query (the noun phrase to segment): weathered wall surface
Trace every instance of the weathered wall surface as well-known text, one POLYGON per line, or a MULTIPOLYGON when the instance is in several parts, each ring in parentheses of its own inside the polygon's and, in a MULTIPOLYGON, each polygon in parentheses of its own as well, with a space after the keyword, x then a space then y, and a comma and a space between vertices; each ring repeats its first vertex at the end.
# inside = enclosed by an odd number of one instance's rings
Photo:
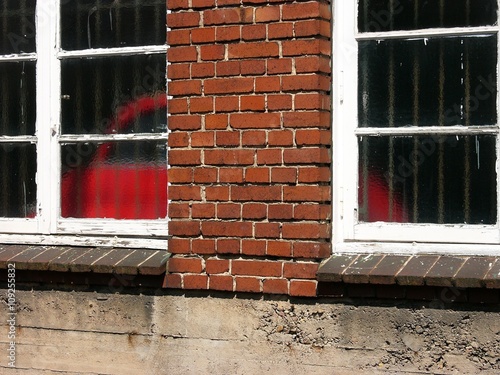
MULTIPOLYGON (((352 301, 310 300, 288 300, 236 297, 165 295, 142 295, 112 294, 99 291, 35 291, 17 291, 17 324, 16 369, 7 368, 7 319, 1 319, 0 352, 0 373, 19 374, 215 374, 416 374, 498 374, 500 370, 500 322, 498 305, 488 311, 454 306, 453 310, 406 303, 394 303, 385 306, 367 303, 359 304, 352 301)), ((0 311, 2 317, 7 317, 7 304, 3 301, 0 311)))

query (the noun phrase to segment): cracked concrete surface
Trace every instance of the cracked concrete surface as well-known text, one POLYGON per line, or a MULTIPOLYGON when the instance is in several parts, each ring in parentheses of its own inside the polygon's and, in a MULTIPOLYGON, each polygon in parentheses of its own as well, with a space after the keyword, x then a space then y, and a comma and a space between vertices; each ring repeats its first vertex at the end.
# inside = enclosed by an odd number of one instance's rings
MULTIPOLYGON (((373 302, 326 300, 288 300, 240 297, 223 295, 132 295, 97 291, 17 290, 16 369, 7 369, 7 355, 0 355, 0 373, 25 374, 224 374, 271 374, 276 375, 319 374, 500 374, 500 308, 466 307, 442 308, 399 302, 381 304, 373 302)), ((0 353, 7 353, 7 332, 6 319, 0 319, 4 335, 0 336, 0 353)), ((0 315, 7 316, 7 304, 1 303, 0 315)))

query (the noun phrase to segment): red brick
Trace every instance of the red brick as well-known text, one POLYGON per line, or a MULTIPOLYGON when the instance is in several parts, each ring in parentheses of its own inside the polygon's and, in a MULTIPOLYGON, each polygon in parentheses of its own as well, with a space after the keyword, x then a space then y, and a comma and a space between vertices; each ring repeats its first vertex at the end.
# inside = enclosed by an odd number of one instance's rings
POLYGON ((266 26, 264 25, 258 24, 260 25, 251 25, 243 26, 241 31, 242 39, 246 41, 249 40, 262 40, 266 38, 266 26))
POLYGON ((164 287, 167 288, 174 288, 178 289, 182 288, 182 276, 178 274, 167 274, 166 276, 165 274, 164 287))
POLYGON ((215 168, 199 167, 201 168, 195 168, 194 171, 194 182, 197 183, 213 183, 217 181, 217 174, 218 170, 215 168))
POLYGON ((295 22, 295 33, 296 37, 301 37, 316 36, 320 35, 329 38, 331 33, 330 28, 330 23, 325 20, 321 20, 315 19, 317 20, 309 20, 299 21, 295 22))
POLYGON ((267 70, 268 74, 290 74, 292 71, 292 59, 290 58, 281 58, 279 59, 269 59, 267 62, 267 70))
POLYGON ((217 218, 220 219, 239 219, 241 216, 241 206, 240 204, 228 203, 219 203, 217 206, 217 218))
POLYGON ((170 0, 167 5, 167 7, 169 10, 180 9, 185 9, 189 8, 188 0, 170 0))
POLYGON ((219 169, 219 182, 222 183, 242 183, 243 181, 243 169, 241 168, 223 168, 219 169))
POLYGON ((284 162, 288 164, 310 164, 317 163, 326 164, 330 162, 329 150, 324 148, 303 148, 299 149, 284 149, 284 162))
POLYGON ((256 223, 255 226, 255 237, 258 238, 279 238, 280 234, 280 224, 278 223, 256 223))
MULTIPOLYGON (((220 113, 221 112, 237 112, 239 109, 239 98, 236 96, 225 96, 221 97, 216 97, 215 102, 215 111, 220 113)), ((227 119, 225 124, 226 125, 227 125, 227 119)), ((225 128, 226 126, 224 126, 224 130, 225 128)))
POLYGON ((328 112, 320 111, 309 111, 307 112, 287 112, 283 114, 283 125, 286 127, 300 128, 301 127, 317 127, 328 128, 330 123, 330 115, 328 112))
POLYGON ((268 201, 277 201, 281 200, 281 187, 277 186, 231 186, 231 196, 232 200, 237 201, 251 202, 268 201))
POLYGON ((306 91, 310 90, 317 91, 321 90, 324 91, 328 91, 330 84, 329 78, 315 74, 305 75, 282 76, 282 89, 285 91, 306 91))
POLYGON ((327 202, 331 200, 330 187, 328 186, 283 186, 283 201, 288 202, 327 202))
POLYGON ((269 40, 276 39, 294 38, 293 37, 293 23, 289 22, 282 22, 278 23, 268 24, 268 36, 269 40))
POLYGON ((168 61, 172 63, 177 62, 192 62, 197 61, 198 56, 196 48, 191 46, 182 46, 180 47, 170 47, 168 51, 168 61))
POLYGON ((299 258, 308 258, 312 259, 314 258, 323 259, 329 257, 331 254, 331 246, 330 242, 321 243, 315 242, 294 242, 293 253, 294 257, 299 258))
POLYGON ((213 290, 222 291, 233 291, 233 278, 232 276, 220 275, 211 275, 209 278, 209 289, 213 290))
POLYGON ((249 277, 236 277, 235 280, 236 282, 235 291, 240 292, 257 292, 255 293, 261 292, 261 283, 260 279, 249 277))
POLYGON ((293 263, 285 263, 283 271, 284 273, 284 277, 289 279, 293 278, 300 279, 316 279, 316 274, 318 269, 319 263, 309 263, 295 262, 293 263))
POLYGON ((208 165, 220 165, 224 166, 233 165, 250 165, 254 163, 254 151, 245 149, 227 150, 205 150, 205 163, 208 165))
POLYGON ((267 279, 263 280, 263 291, 264 293, 275 294, 288 294, 288 280, 284 279, 267 279))
POLYGON ((278 131, 270 131, 268 134, 268 145, 271 146, 292 146, 293 144, 293 132, 289 130, 280 130, 278 131))
POLYGON ((216 134, 216 144, 218 147, 239 146, 240 144, 240 132, 234 131, 218 131, 216 134))
POLYGON ((230 126, 236 129, 256 129, 260 128, 264 129, 275 128, 279 128, 281 125, 281 117, 279 113, 237 113, 230 115, 230 126))
POLYGON ((178 28, 182 28, 195 27, 199 25, 200 19, 200 14, 197 12, 178 12, 174 13, 167 14, 167 25, 172 29, 178 28))
MULTIPOLYGON (((201 81, 197 80, 189 80, 187 81, 173 81, 168 83, 168 94, 174 96, 198 95, 201 94, 201 81)), ((169 124, 169 128, 171 128, 170 123, 169 124)))
MULTIPOLYGON (((188 106, 186 97, 181 99, 170 99, 168 103, 168 113, 171 114, 184 114, 188 112, 188 106)), ((172 140, 170 136, 169 139, 169 146, 172 147, 172 140)))
POLYGON ((242 145, 245 146, 265 146, 266 144, 266 132, 264 131, 259 130, 253 131, 254 130, 250 130, 248 131, 244 131, 242 134, 242 145))
POLYGON ((295 110, 307 109, 330 110, 330 99, 329 95, 326 95, 318 93, 307 93, 303 94, 296 94, 294 100, 295 106, 295 110))
POLYGON ((295 168, 282 168, 274 167, 271 171, 271 182, 276 183, 295 183, 297 179, 297 169, 295 168))
POLYGON ((265 204, 253 203, 248 203, 243 205, 242 216, 243 219, 251 219, 255 220, 264 219, 267 217, 267 205, 265 204))
POLYGON ((197 290, 202 289, 207 289, 208 287, 208 276, 206 275, 193 275, 185 274, 187 275, 183 275, 183 285, 184 289, 193 289, 197 290))
POLYGON ((266 77, 257 77, 255 81, 255 92, 258 93, 262 93, 277 92, 281 90, 281 78, 277 76, 270 76, 266 77))
POLYGON ((285 220, 292 219, 293 217, 293 206, 290 204, 274 204, 268 206, 268 216, 269 220, 285 220))
POLYGON ((318 73, 316 72, 331 73, 330 61, 328 58, 321 56, 309 56, 305 57, 299 57, 295 59, 295 63, 296 73, 318 73))
POLYGON ((220 60, 224 59, 225 49, 224 45, 204 45, 200 47, 200 56, 201 60, 208 61, 220 60))
POLYGON ((201 78, 214 77, 215 75, 215 64, 212 62, 201 62, 197 63, 193 63, 191 66, 191 74, 193 78, 201 78))
POLYGON ((266 253, 267 244, 265 240, 243 239, 245 240, 242 240, 241 250, 242 254, 249 256, 264 256, 266 253))
POLYGON ((205 192, 207 202, 208 201, 228 201, 229 199, 229 187, 225 186, 213 186, 211 187, 206 187, 205 192))
POLYGON ((245 174, 245 182, 250 183, 269 183, 270 181, 270 173, 269 168, 264 168, 260 167, 262 168, 247 168, 245 174))
POLYGON ((226 94, 247 93, 252 92, 254 88, 254 82, 253 78, 228 78, 210 79, 206 80, 204 86, 205 90, 205 94, 226 94))
POLYGON ((215 205, 212 203, 193 203, 192 206, 191 210, 191 214, 193 218, 200 218, 211 219, 215 217, 215 205))
POLYGON ((170 253, 175 254, 186 254, 190 253, 191 245, 190 239, 170 238, 168 241, 168 249, 170 253))
POLYGON ((182 45, 186 45, 190 44, 190 31, 188 30, 172 30, 168 32, 167 33, 167 37, 168 45, 171 46, 182 45))
POLYGON ((305 130, 299 129, 296 130, 295 139, 298 146, 315 145, 329 145, 331 142, 331 134, 329 131, 316 129, 314 130, 305 130))
POLYGON ((195 8, 211 8, 215 7, 215 0, 192 0, 192 7, 195 8))
POLYGON ((252 236, 253 230, 251 222, 245 222, 209 221, 205 221, 201 223, 201 231, 204 236, 210 236, 233 237, 248 237, 252 236))
POLYGON ((194 147, 213 147, 214 145, 214 132, 210 131, 206 132, 196 132, 192 133, 191 140, 191 146, 194 147))
POLYGON ((169 164, 173 166, 178 165, 199 165, 201 162, 201 154, 199 150, 182 150, 172 149, 174 150, 169 150, 168 155, 168 160, 169 164))
POLYGON ((261 75, 265 73, 266 71, 266 61, 264 60, 242 60, 240 63, 241 74, 244 75, 261 75))
POLYGON ((211 97, 195 97, 190 99, 190 109, 191 113, 203 113, 212 112, 214 108, 213 102, 213 98, 211 97))
POLYGON ((330 169, 327 167, 309 167, 305 168, 299 168, 298 179, 299 183, 308 183, 325 182, 329 182, 331 173, 330 169))
POLYGON ((201 117, 192 115, 170 115, 168 126, 171 131, 176 130, 197 130, 201 129, 201 117))
POLYGON ((299 204, 295 206, 294 215, 294 219, 301 220, 329 220, 331 217, 331 206, 327 205, 317 205, 303 204, 299 204))
POLYGON ((177 168, 173 167, 175 168, 170 168, 168 171, 168 178, 170 183, 191 183, 193 178, 193 170, 190 168, 177 168))
POLYGON ((194 239, 193 238, 191 248, 192 246, 192 252, 195 254, 215 254, 215 240, 211 239, 194 239))
POLYGON ((238 61, 221 61, 216 63, 216 73, 218 77, 232 76, 236 76, 240 74, 241 73, 240 66, 240 62, 238 61))
POLYGON ((239 40, 240 38, 240 26, 230 26, 226 27, 217 27, 216 30, 216 40, 217 42, 226 41, 232 41, 239 40))
POLYGON ((316 292, 317 282, 315 281, 290 280, 290 295, 300 297, 316 297, 316 292))
POLYGON ((168 207, 168 211, 169 217, 174 218, 189 218, 190 212, 189 204, 185 203, 177 203, 171 202, 168 207))
POLYGON ((179 273, 200 273, 204 270, 202 259, 200 258, 185 258, 171 257, 168 262, 168 272, 179 273))
POLYGON ((221 239, 217 239, 217 253, 222 254, 239 254, 240 252, 240 240, 238 239, 231 239, 223 238, 221 239))
POLYGON ((240 101, 241 102, 240 106, 240 110, 243 111, 265 111, 265 97, 261 95, 254 95, 250 96, 241 96, 240 101))
POLYGON ((208 28, 196 28, 191 30, 191 33, 192 43, 214 43, 215 41, 215 27, 212 27, 208 28))
POLYGON ((231 270, 234 275, 256 276, 267 277, 282 277, 282 263, 273 261, 242 260, 232 260, 232 265, 231 270))
POLYGON ((220 129, 226 129, 229 123, 229 116, 224 114, 218 114, 214 115, 207 115, 205 118, 205 129, 209 130, 220 129))
POLYGON ((168 146, 171 148, 187 147, 189 144, 189 137, 187 132, 172 132, 169 136, 168 142, 168 146))
MULTIPOLYGON (((322 4, 316 1, 310 1, 312 2, 289 4, 285 4, 282 9, 282 20, 293 20, 314 18, 323 17, 330 17, 327 15, 327 11, 322 4)), ((328 6, 325 4, 327 8, 328 6)))
POLYGON ((282 228, 282 235, 284 239, 319 239, 323 238, 325 239, 330 238, 330 228, 327 224, 313 223, 283 223, 282 228))
POLYGON ((255 22, 259 23, 263 22, 276 21, 280 20, 280 7, 278 6, 268 6, 264 7, 258 7, 255 12, 255 22))
POLYGON ((267 149, 263 150, 257 150, 257 164, 260 165, 269 165, 282 164, 283 159, 282 156, 282 150, 280 149, 267 149))
POLYGON ((282 241, 268 241, 266 254, 269 256, 286 257, 291 257, 292 255, 292 245, 290 242, 282 241))
POLYGON ((168 187, 168 196, 171 200, 175 201, 179 201, 184 200, 184 201, 197 200, 201 200, 201 190, 199 186, 178 186, 172 185, 168 187))
POLYGON ((173 236, 198 236, 201 234, 200 225, 199 221, 192 220, 186 221, 178 221, 170 220, 168 226, 169 230, 169 234, 173 236))
POLYGON ((230 44, 228 47, 228 58, 233 59, 239 59, 257 57, 279 57, 279 47, 278 43, 274 42, 253 42, 251 43, 246 43, 230 44))
POLYGON ((212 274, 219 274, 229 272, 229 268, 230 264, 229 260, 225 259, 210 258, 206 260, 206 264, 205 265, 207 274, 211 275, 212 274))
POLYGON ((222 9, 208 10, 204 12, 204 25, 222 25, 240 23, 246 23, 251 22, 251 14, 249 14, 249 9, 241 8, 228 8, 222 9))
MULTIPOLYGON (((190 78, 190 64, 185 63, 187 64, 172 64, 170 65, 167 73, 168 73, 168 78, 173 79, 185 79, 190 78)), ((169 87, 171 92, 171 88, 172 83, 169 83, 169 87)), ((174 95, 170 92, 169 93, 174 95)))

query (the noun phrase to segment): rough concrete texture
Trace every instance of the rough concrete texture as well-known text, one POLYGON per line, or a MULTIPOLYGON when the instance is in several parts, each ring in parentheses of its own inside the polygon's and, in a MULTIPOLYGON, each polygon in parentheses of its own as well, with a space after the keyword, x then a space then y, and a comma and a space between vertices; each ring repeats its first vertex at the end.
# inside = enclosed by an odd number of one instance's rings
MULTIPOLYGON (((17 290, 16 369, 7 368, 7 319, 1 319, 0 354, 0 373, 19 374, 228 374, 318 375, 323 374, 500 374, 500 309, 496 306, 485 309, 471 306, 447 308, 439 304, 423 305, 404 303, 381 304, 376 302, 339 300, 288 300, 253 298, 247 296, 175 295, 137 295, 93 291, 17 290)), ((7 317, 7 305, 4 297, 0 312, 0 316, 7 317)), ((6 290, 0 290, 2 296, 6 296, 6 290)))

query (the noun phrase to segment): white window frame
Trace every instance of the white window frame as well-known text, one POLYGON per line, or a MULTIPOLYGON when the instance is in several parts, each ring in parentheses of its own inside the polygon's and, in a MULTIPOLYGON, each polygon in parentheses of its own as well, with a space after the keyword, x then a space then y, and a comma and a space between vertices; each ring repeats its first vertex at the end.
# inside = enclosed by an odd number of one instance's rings
MULTIPOLYGON (((334 227, 333 232, 334 252, 376 252, 409 254, 422 253, 430 253, 476 255, 500 255, 500 197, 498 193, 500 186, 499 170, 500 150, 499 126, 466 129, 459 127, 410 129, 406 128, 357 128, 357 73, 358 40, 397 38, 426 38, 439 35, 462 35, 478 33, 497 34, 500 43, 500 26, 400 31, 357 33, 357 0, 336 0, 334 5, 333 28, 333 132, 333 209, 332 218, 334 227), (497 209, 497 225, 437 224, 408 224, 380 222, 368 223, 358 222, 357 216, 358 198, 358 137, 365 135, 382 135, 386 134, 405 135, 414 135, 424 131, 427 135, 430 129, 433 134, 448 135, 465 134, 496 134, 497 209)), ((497 116, 500 116, 499 105, 500 95, 497 95, 497 116)))
POLYGON ((62 143, 74 142, 135 140, 158 140, 167 143, 168 133, 121 134, 61 135, 61 60, 70 58, 162 54, 166 55, 167 45, 109 48, 66 51, 61 49, 60 15, 59 11, 61 0, 38 0, 35 13, 36 25, 36 52, 0 56, 0 62, 36 61, 36 131, 34 136, 0 137, 0 142, 28 142, 37 146, 37 170, 36 174, 37 196, 36 218, 0 218, 0 243, 18 243, 56 245, 103 246, 161 249, 167 249, 168 219, 147 220, 84 219, 60 218, 61 165, 60 156, 60 147, 62 143))

